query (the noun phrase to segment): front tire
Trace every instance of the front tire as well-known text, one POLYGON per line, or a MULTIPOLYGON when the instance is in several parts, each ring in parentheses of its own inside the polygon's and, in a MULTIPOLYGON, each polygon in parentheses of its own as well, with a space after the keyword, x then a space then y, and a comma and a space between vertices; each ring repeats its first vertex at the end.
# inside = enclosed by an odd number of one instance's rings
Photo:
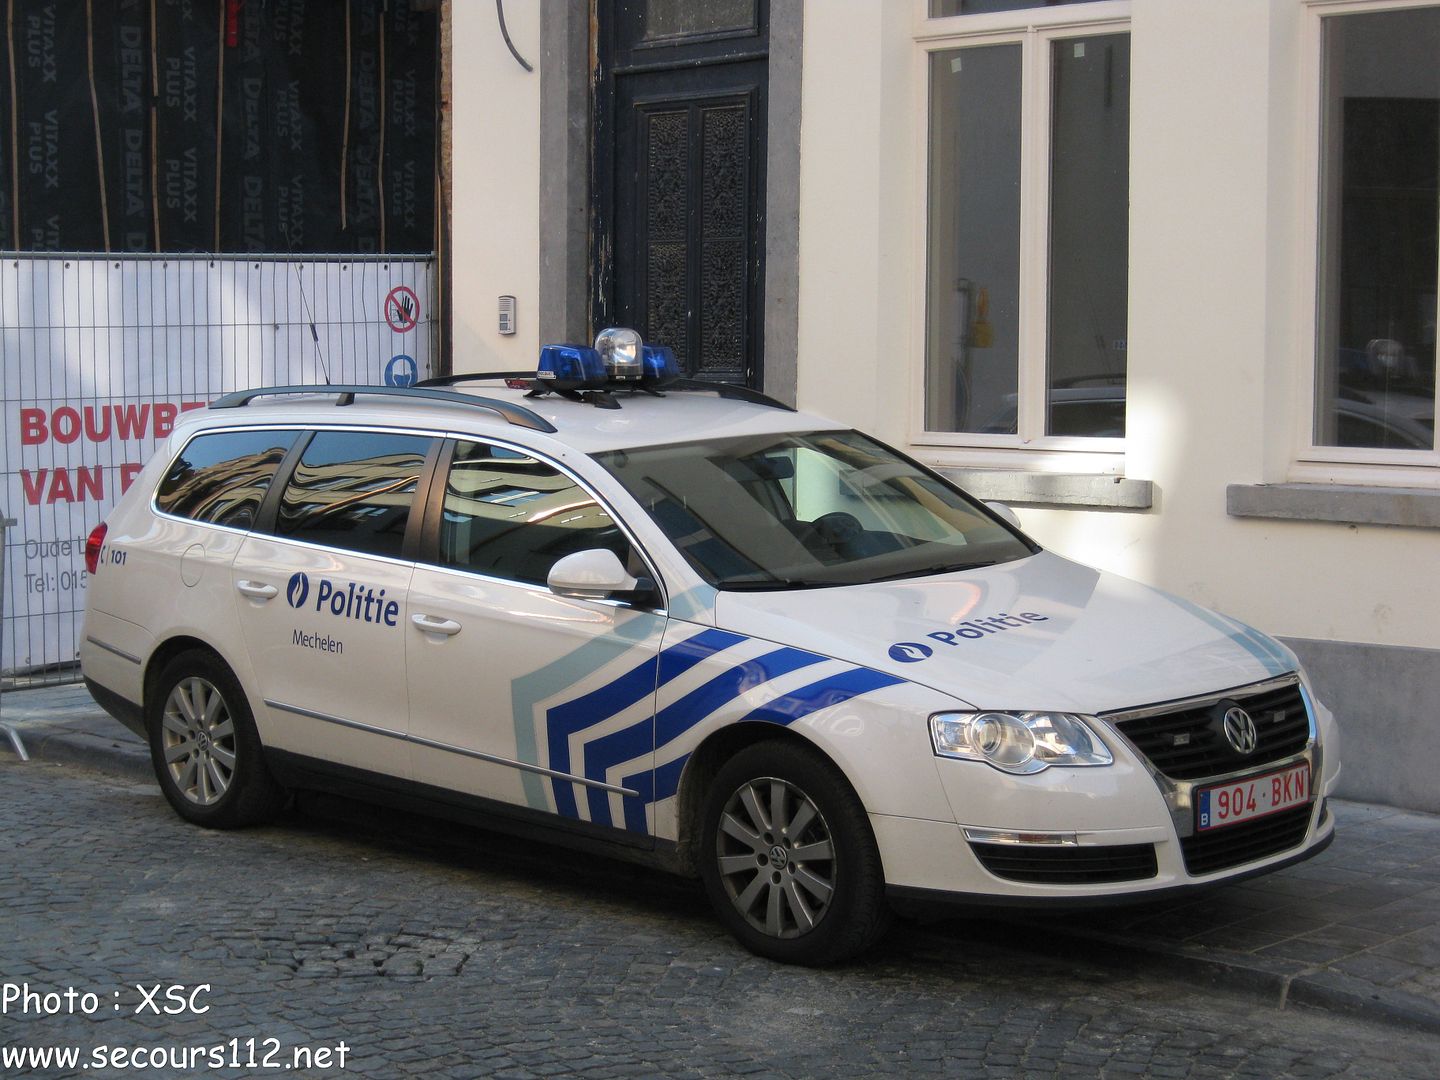
POLYGON ((740 751, 720 769, 706 798, 701 819, 701 870, 706 890, 721 921, 752 952, 779 961, 815 966, 841 962, 874 944, 889 926, 881 863, 867 815, 852 788, 834 766, 804 746, 768 740, 740 751))
POLYGON ((189 822, 212 828, 235 828, 268 820, 282 808, 286 793, 270 776, 246 697, 230 669, 212 653, 194 650, 179 654, 165 665, 147 702, 147 725, 153 766, 162 791, 176 812, 189 822))

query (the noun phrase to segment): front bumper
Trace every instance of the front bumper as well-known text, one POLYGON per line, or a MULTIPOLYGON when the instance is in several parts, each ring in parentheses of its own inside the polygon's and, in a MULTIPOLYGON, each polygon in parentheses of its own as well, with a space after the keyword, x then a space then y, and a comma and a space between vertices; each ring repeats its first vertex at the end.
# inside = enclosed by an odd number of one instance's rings
POLYGON ((1121 731, 1119 725, 1138 718, 1288 686, 1293 693, 1299 678, 1290 676, 1211 696, 1103 716, 1101 735, 1116 757, 1112 766, 1050 770, 1025 777, 1010 776, 978 763, 941 759, 936 763, 955 818, 951 823, 872 815, 871 820, 885 867, 887 884, 901 894, 1007 906, 1064 902, 1074 905, 1150 900, 1174 890, 1201 888, 1267 872, 1314 855, 1332 840, 1334 824, 1324 805, 1338 778, 1333 719, 1301 686, 1310 735, 1296 752, 1273 756, 1238 769, 1183 781, 1164 774, 1121 731), (1310 770, 1310 801, 1263 816, 1197 833, 1195 806, 1199 790, 1304 765, 1310 770))

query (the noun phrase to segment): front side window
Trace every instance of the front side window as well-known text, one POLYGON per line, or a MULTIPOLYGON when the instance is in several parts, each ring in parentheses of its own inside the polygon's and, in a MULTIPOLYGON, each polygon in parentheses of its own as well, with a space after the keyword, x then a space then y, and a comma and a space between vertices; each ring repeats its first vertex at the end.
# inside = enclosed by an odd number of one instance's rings
POLYGON ((320 431, 311 439, 283 492, 276 525, 277 534, 299 540, 374 555, 400 557, 420 477, 434 440, 425 436, 363 431, 320 431))
POLYGON ((543 586, 554 563, 564 556, 588 549, 603 548, 613 551, 634 577, 646 575, 637 553, 608 511, 570 477, 541 461, 512 450, 479 442, 459 441, 447 475, 440 532, 439 563, 510 581, 543 586))
POLYGON ((1440 78, 1440 6, 1328 16, 1323 19, 1323 58, 1319 288, 1313 441, 1315 447, 1435 451, 1437 281, 1440 274, 1440 78))
POLYGON ((917 577, 981 567, 1026 557, 1033 549, 956 490, 875 441, 854 431, 743 437, 600 453, 595 458, 625 486, 702 578, 722 590, 765 590, 849 585, 917 577))
POLYGON ((1128 187, 1130 40, 1126 32, 1073 36, 1029 33, 1010 42, 941 49, 929 56, 929 134, 925 424, 927 432, 1019 437, 1019 441, 1068 436, 1117 439, 1124 435, 1128 301, 1128 187), (1045 115, 1025 114, 1023 100, 1044 101, 1045 115), (1045 205, 1044 219, 1026 219, 1025 206, 1045 205), (1045 144, 1025 136, 1036 124, 1049 133, 1045 144), (1037 184, 1049 194, 1041 204, 1026 195, 1037 184), (1043 94, 1025 95, 1026 85, 1043 86, 1043 94))
POLYGON ((293 430, 213 431, 192 438, 172 463, 155 494, 156 507, 163 512, 199 521, 245 529, 250 528, 280 463, 299 433, 293 430))

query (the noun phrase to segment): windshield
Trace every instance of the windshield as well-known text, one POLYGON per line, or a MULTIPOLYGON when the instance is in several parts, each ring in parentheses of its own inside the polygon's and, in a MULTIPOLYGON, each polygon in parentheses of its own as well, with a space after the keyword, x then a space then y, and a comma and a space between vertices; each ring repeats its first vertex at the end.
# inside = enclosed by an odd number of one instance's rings
POLYGON ((629 490, 705 581, 721 589, 765 590, 850 585, 960 571, 1023 558, 1035 551, 978 504, 883 445, 854 431, 750 436, 600 453, 594 457, 629 490))

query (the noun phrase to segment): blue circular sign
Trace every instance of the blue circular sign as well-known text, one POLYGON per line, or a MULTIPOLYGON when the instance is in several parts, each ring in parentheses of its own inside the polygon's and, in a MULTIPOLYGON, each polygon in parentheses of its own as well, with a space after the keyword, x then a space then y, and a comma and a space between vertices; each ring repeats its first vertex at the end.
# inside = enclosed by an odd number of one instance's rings
POLYGON ((933 648, 921 643, 903 642, 892 645, 889 650, 889 656, 897 662, 908 663, 918 662, 929 658, 933 653, 933 648))
POLYGON ((384 376, 385 384, 389 386, 402 387, 414 386, 418 379, 418 368, 414 359, 408 355, 398 354, 389 361, 385 369, 384 376))

